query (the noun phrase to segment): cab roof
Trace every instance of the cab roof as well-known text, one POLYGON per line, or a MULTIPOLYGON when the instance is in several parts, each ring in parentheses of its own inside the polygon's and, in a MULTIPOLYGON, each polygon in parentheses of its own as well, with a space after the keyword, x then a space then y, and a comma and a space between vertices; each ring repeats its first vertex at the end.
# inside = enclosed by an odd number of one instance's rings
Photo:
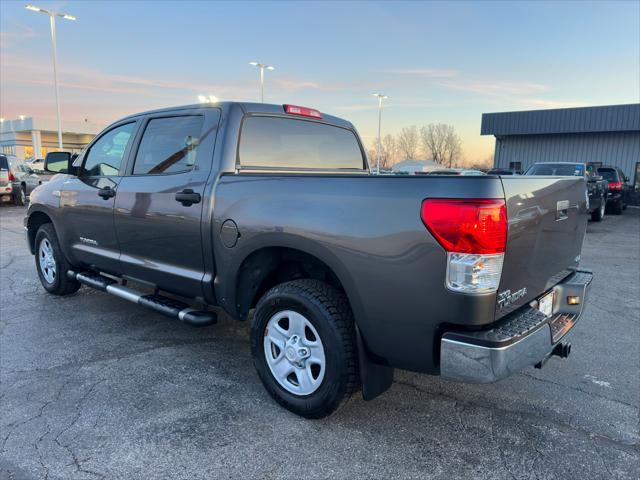
POLYGON ((346 128, 353 129, 352 123, 343 119, 322 112, 322 119, 318 119, 307 117, 300 117, 296 115, 286 113, 283 104, 269 104, 263 103, 241 102, 227 101, 225 102, 219 102, 202 104, 202 103, 178 106, 152 110, 136 113, 128 116, 122 119, 134 118, 145 115, 170 112, 189 109, 194 110, 210 108, 217 108, 225 111, 229 111, 234 108, 241 108, 245 114, 266 114, 288 116, 296 118, 302 118, 313 121, 321 121, 346 128))

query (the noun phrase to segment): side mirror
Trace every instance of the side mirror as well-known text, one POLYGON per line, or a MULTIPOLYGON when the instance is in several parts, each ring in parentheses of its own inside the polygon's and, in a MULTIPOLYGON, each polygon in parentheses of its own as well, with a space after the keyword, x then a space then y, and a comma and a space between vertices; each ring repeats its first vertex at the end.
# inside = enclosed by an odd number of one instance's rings
POLYGON ((44 170, 51 173, 69 173, 73 171, 72 167, 71 152, 51 152, 46 155, 45 161, 44 170))

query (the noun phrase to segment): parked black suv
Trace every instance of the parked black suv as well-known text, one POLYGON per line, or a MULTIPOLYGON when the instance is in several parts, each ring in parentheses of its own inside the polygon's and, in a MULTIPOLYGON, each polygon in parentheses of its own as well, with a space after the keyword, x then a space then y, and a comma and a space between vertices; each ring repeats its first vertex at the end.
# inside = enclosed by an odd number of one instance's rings
POLYGON ((598 174, 608 181, 609 185, 607 200, 607 207, 611 209, 612 213, 617 214, 621 214, 623 210, 625 210, 627 206, 632 187, 629 183, 629 179, 626 177, 620 168, 611 166, 605 166, 597 168, 598 174))

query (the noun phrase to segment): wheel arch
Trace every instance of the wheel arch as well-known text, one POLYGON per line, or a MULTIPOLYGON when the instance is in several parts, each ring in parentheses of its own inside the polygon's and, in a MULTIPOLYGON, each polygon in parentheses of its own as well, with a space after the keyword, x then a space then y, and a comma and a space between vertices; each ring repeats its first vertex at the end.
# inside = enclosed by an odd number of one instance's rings
MULTIPOLYGON (((50 223, 53 225, 53 220, 47 213, 37 210, 30 213, 27 219, 26 225, 27 231, 27 235, 28 243, 31 254, 35 254, 35 240, 36 234, 38 230, 43 224, 50 223)), ((55 224, 54 227, 55 230, 55 224)))
POLYGON ((356 295, 352 287, 350 277, 333 261, 315 251, 313 253, 308 250, 280 244, 276 245, 262 246, 247 253, 243 258, 236 271, 233 294, 234 301, 233 305, 237 318, 242 320, 246 319, 249 310, 255 306, 261 296, 268 290, 274 286, 287 281, 306 278, 321 280, 344 292, 356 317, 357 308, 354 301, 356 295))

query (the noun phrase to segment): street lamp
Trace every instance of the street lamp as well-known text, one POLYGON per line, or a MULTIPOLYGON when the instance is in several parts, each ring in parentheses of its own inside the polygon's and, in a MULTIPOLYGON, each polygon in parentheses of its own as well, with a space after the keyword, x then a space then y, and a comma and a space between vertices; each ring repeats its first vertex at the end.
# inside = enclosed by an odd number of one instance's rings
POLYGON ((276 68, 273 66, 260 63, 253 61, 248 63, 251 65, 257 67, 260 69, 260 77, 261 99, 261 103, 264 103, 264 70, 268 70, 272 71, 276 68))
POLYGON ((59 98, 59 91, 57 79, 57 54, 56 39, 55 20, 57 16, 67 20, 75 21, 77 17, 67 14, 54 12, 30 4, 25 6, 26 9, 37 12, 44 13, 49 15, 53 57, 54 80, 57 115, 58 135, 58 141, 59 149, 63 150, 60 107, 59 98))
POLYGON ((381 145, 381 123, 382 105, 383 99, 389 98, 386 95, 378 93, 374 93, 373 96, 377 97, 379 106, 378 124, 377 148, 377 163, 376 174, 380 175, 380 167, 381 145))

